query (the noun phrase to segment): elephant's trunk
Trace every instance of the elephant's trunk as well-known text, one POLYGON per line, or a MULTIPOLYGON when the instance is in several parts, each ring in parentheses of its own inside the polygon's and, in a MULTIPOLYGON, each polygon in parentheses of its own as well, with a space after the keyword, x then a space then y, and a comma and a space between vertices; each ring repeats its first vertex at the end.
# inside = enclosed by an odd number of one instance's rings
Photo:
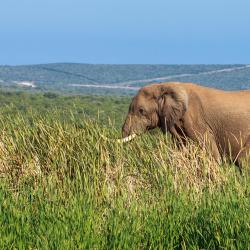
POLYGON ((133 116, 129 114, 127 115, 129 116, 127 116, 122 128, 122 135, 123 139, 127 138, 132 135, 135 134, 135 116, 133 116))

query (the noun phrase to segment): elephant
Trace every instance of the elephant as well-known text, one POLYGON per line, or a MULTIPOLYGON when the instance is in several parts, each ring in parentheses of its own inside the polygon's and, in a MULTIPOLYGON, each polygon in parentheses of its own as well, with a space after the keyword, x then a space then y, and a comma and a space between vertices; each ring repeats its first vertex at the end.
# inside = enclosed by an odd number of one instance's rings
POLYGON ((129 108, 128 113, 122 128, 122 136, 124 141, 130 140, 139 134, 158 127, 162 130, 163 133, 169 132, 178 144, 185 145, 188 140, 192 140, 202 147, 206 147, 218 163, 221 163, 223 159, 228 159, 237 165, 241 166, 243 162, 250 163, 250 90, 232 91, 226 91, 191 83, 168 82, 166 83, 155 83, 142 87, 133 98, 129 108))

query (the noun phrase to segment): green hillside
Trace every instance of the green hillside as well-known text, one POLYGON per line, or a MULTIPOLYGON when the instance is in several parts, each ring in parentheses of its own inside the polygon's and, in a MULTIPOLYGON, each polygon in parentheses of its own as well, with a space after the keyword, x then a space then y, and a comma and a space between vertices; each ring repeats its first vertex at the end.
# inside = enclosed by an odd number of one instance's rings
POLYGON ((146 84, 157 81, 179 81, 194 82, 209 86, 227 89, 235 89, 250 88, 250 67, 243 65, 112 65, 90 64, 78 64, 60 63, 58 64, 30 65, 26 66, 0 66, 0 85, 2 89, 7 90, 49 91, 63 93, 72 94, 134 94, 136 90, 123 87, 140 87, 146 84), (36 86, 34 88, 20 85, 23 81, 30 82, 36 86), (84 84, 89 86, 78 86, 84 84), (112 88, 115 86, 119 88, 112 88))

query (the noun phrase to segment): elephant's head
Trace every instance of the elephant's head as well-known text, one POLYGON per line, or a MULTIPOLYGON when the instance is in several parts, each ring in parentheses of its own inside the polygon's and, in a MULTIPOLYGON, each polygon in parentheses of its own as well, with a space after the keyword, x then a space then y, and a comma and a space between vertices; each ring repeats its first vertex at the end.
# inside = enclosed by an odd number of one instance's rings
POLYGON ((139 134, 154 128, 159 127, 165 132, 175 125, 179 123, 181 119, 187 110, 188 104, 188 96, 185 90, 180 84, 176 83, 166 83, 162 84, 154 84, 146 86, 140 89, 136 96, 133 99, 130 105, 128 113, 126 119, 122 128, 122 136, 127 137, 135 134, 139 134))

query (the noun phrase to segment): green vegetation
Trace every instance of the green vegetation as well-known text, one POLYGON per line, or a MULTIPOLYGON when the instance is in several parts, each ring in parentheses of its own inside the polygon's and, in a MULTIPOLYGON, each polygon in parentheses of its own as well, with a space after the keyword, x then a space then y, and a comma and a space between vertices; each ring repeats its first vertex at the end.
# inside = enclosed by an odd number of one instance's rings
POLYGON ((28 117, 39 114, 47 117, 49 119, 53 119, 53 115, 56 115, 60 121, 67 121, 73 114, 79 120, 83 120, 87 117, 92 117, 93 119, 97 119, 104 124, 108 121, 112 121, 112 124, 119 128, 122 124, 123 118, 127 115, 128 107, 131 97, 107 96, 80 95, 76 96, 60 95, 54 93, 48 92, 36 94, 32 94, 25 92, 0 92, 0 104, 2 108, 0 114, 4 116, 10 116, 14 117, 19 114, 28 117), (51 116, 47 114, 51 112, 51 116))
POLYGON ((130 98, 107 97, 69 96, 59 96, 51 94, 0 93, 1 106, 0 115, 0 229, 0 249, 147 249, 157 248, 162 249, 249 249, 250 237, 250 190, 248 168, 241 173, 233 166, 226 163, 222 166, 218 166, 208 153, 191 143, 183 150, 179 151, 169 138, 156 131, 140 136, 130 143, 120 144, 104 140, 100 134, 113 138, 120 137, 120 126, 130 98))

